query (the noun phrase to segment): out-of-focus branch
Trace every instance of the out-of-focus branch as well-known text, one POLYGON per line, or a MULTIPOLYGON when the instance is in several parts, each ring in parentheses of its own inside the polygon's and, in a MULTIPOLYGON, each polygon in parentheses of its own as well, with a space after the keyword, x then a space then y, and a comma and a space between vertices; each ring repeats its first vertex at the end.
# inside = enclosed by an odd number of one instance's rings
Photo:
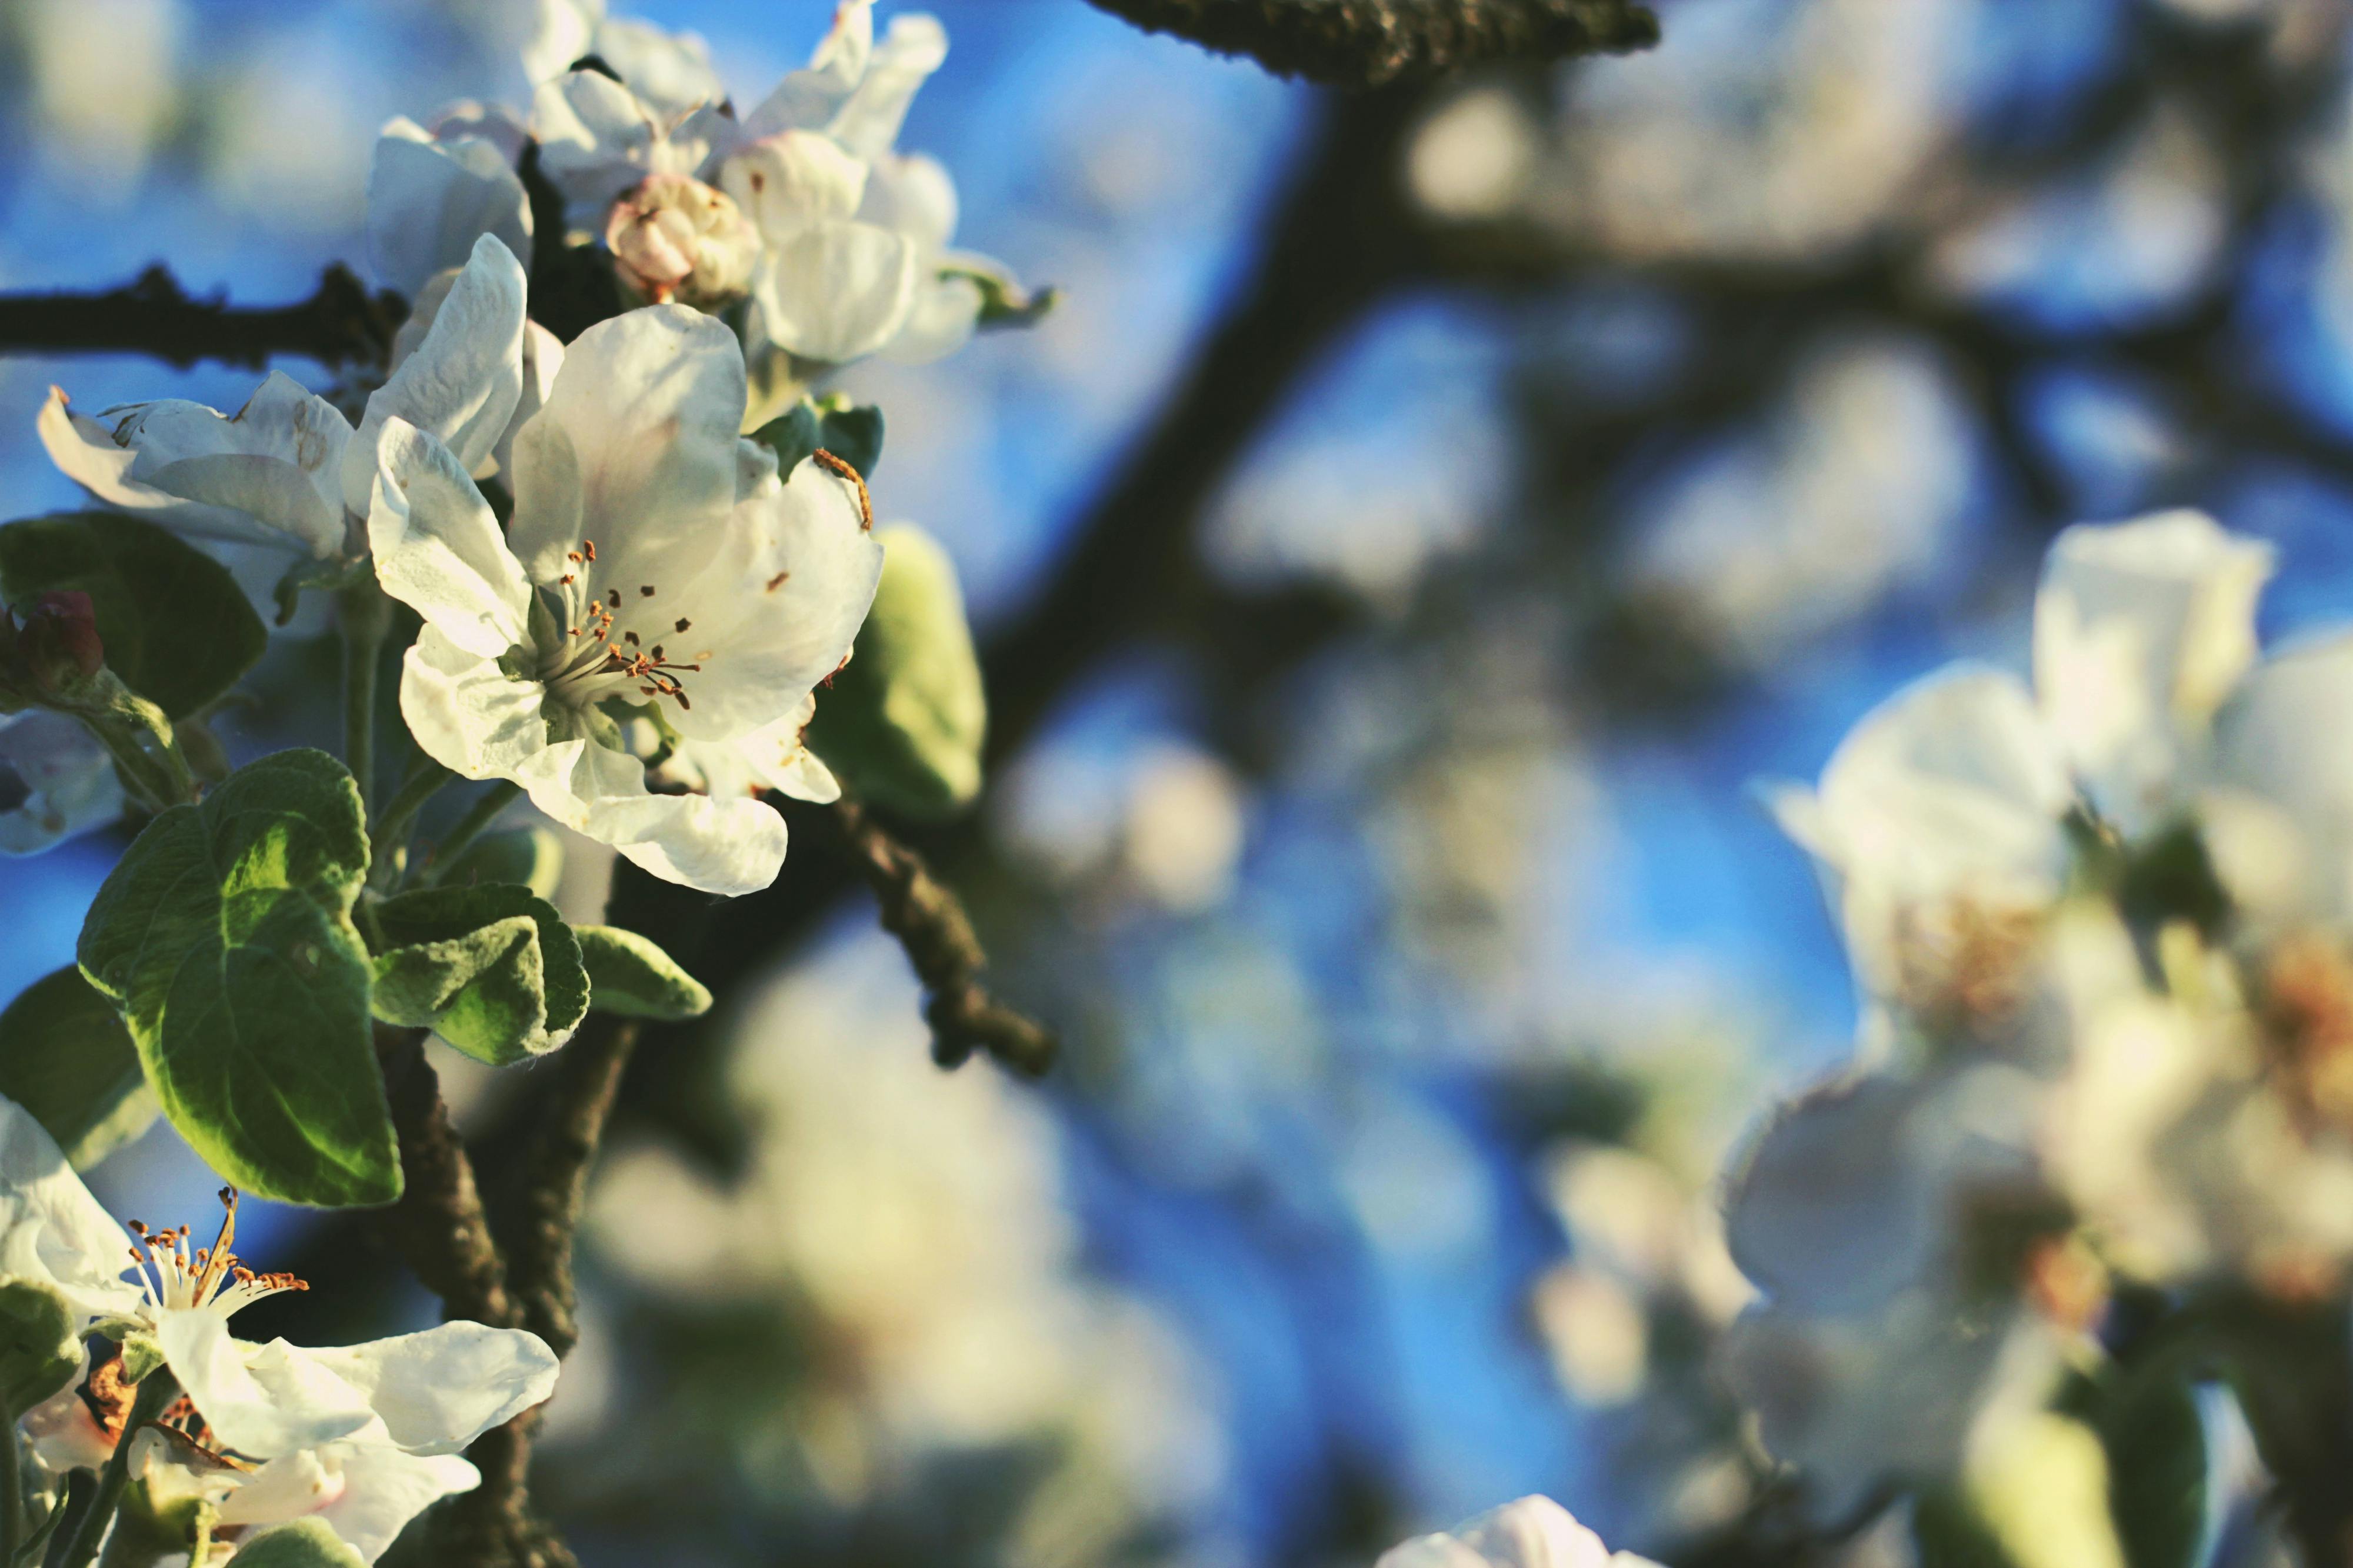
POLYGON ((834 807, 834 816, 852 848, 856 863, 881 904, 881 924, 899 939, 927 993, 925 1016, 934 1032, 934 1058, 944 1068, 958 1067, 976 1051, 986 1052, 1011 1069, 1030 1078, 1042 1075, 1051 1064, 1056 1047, 1052 1037, 1038 1024, 997 1001, 979 981, 987 958, 959 900, 932 873, 921 856, 896 839, 857 805, 843 801, 834 807))
POLYGON ((129 286, 100 292, 36 292, 0 295, 0 353, 137 353, 184 367, 208 360, 259 368, 275 355, 301 355, 328 365, 381 363, 407 309, 405 300, 390 291, 371 292, 351 270, 337 263, 325 269, 318 289, 307 301, 279 308, 235 308, 220 298, 192 299, 164 265, 152 266, 129 286))
POLYGON ((1632 0, 1092 0, 1092 5, 1148 31, 1172 34, 1219 53, 1249 57, 1273 73, 1343 87, 1369 87, 1494 61, 1540 62, 1594 53, 1640 50, 1659 41, 1656 16, 1632 0))

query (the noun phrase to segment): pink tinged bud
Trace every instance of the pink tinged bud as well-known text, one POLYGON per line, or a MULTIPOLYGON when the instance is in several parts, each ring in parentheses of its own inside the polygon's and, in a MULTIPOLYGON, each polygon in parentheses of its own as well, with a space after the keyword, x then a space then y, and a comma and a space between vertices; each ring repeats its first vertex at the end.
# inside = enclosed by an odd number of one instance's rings
POLYGON ((54 689, 97 673, 104 666, 104 651, 89 594, 80 591, 62 590, 42 593, 22 615, 16 652, 38 686, 54 689))
POLYGON ((615 203, 605 232, 619 282, 635 298, 655 303, 673 301, 701 309, 715 309, 741 297, 748 289, 759 249, 758 235, 729 195, 688 175, 652 174, 615 203))

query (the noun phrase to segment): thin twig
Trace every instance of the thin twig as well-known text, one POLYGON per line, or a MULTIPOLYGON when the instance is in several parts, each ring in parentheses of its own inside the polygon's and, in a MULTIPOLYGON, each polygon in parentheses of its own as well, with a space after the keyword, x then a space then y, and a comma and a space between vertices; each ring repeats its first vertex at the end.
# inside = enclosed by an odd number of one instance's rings
POLYGON ((1177 36, 1219 53, 1249 57, 1271 72, 1343 87, 1370 87, 1495 61, 1541 62, 1601 52, 1622 52, 1652 47, 1660 37, 1656 16, 1632 0, 1091 0, 1098 7, 1146 30, 1177 36))
POLYGON ((985 1051, 1013 1070, 1028 1077, 1040 1076, 1051 1066, 1057 1047, 1051 1035, 1041 1026, 995 999, 978 980, 987 958, 959 900, 934 877, 921 857, 893 837, 855 805, 842 801, 833 811, 855 854, 859 868, 880 901, 881 924, 900 941, 928 994, 924 1014, 934 1032, 934 1058, 944 1068, 958 1067, 976 1050, 985 1051))
POLYGON ((138 353, 183 367, 208 360, 259 368, 276 355, 301 355, 328 365, 383 363, 407 307, 398 294, 369 291, 355 275, 339 264, 327 268, 312 298, 291 306, 259 309, 229 306, 224 299, 190 297, 166 267, 149 267, 132 285, 99 292, 61 291, 0 294, 0 353, 138 353))

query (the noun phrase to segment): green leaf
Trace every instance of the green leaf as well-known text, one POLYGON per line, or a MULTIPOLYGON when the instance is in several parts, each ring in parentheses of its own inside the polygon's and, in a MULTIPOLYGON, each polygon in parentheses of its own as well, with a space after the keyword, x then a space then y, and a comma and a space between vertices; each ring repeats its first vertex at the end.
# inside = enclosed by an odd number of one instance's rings
POLYGON ((53 1136, 77 1168, 86 1168, 146 1130, 161 1109, 146 1083, 135 1044, 114 1008, 76 969, 69 966, 35 982, 0 1014, 0 1093, 20 1104, 53 1136))
POLYGON ((306 1518, 269 1530, 239 1542, 235 1554, 239 1568, 364 1568, 364 1559, 323 1521, 317 1518, 306 1518))
POLYGON ((863 479, 871 481, 883 446, 884 420, 879 406, 851 405, 844 395, 835 393, 819 401, 804 397, 786 413, 754 432, 752 438, 770 447, 776 453, 780 472, 786 477, 813 452, 822 447, 849 465, 863 479))
POLYGON ((349 917, 369 863, 357 788, 341 763, 321 752, 294 749, 243 767, 198 805, 172 807, 152 821, 101 887, 84 923, 78 954, 83 974, 121 1011, 164 1113, 198 1152, 229 1180, 266 1197, 325 1206, 390 1203, 402 1190, 397 1147, 372 1044, 368 953, 349 917))
POLYGON ((18 1415, 64 1389, 79 1373, 81 1366, 80 1318, 55 1286, 24 1278, 0 1275, 0 1409, 18 1415))
POLYGON ((2191 1568, 2203 1543, 2207 1509, 2207 1451, 2204 1428, 2194 1389, 2179 1376, 2145 1375, 2122 1379, 2101 1406, 2098 1426, 2109 1465, 2108 1501, 2130 1568, 2191 1568))
POLYGON ((565 864, 563 844, 555 833, 543 826, 531 826, 486 835, 468 848, 439 876, 440 886, 459 887, 480 883, 504 883, 525 886, 543 900, 553 897, 565 864))
POLYGON ((2010 1415, 1973 1435, 1961 1482, 1970 1509, 2015 1568, 2125 1568, 2126 1558, 2108 1509, 2111 1477, 2099 1436, 2084 1422, 2054 1412, 2036 1411, 2010 1415))
POLYGON ((160 527, 119 513, 80 512, 35 518, 0 527, 0 600, 11 605, 50 589, 89 593, 109 667, 136 692, 156 703, 174 721, 201 710, 221 696, 259 660, 267 644, 267 631, 244 592, 224 566, 160 527))
POLYGON ((578 941, 553 907, 527 888, 501 883, 419 889, 386 900, 368 912, 375 943, 373 1005, 377 1017, 393 1024, 432 1028, 460 1051, 493 1066, 510 1065, 551 1051, 567 1040, 586 1013, 590 987, 578 941))
POLYGON ((699 1016, 712 1006, 712 994, 656 943, 638 933, 614 927, 584 925, 575 929, 591 984, 591 1005, 599 1011, 671 1022, 699 1016))
POLYGON ((886 555, 873 606, 858 635, 850 661, 819 696, 806 742, 854 794, 906 816, 934 820, 953 815, 976 798, 982 782, 981 759, 987 727, 987 697, 955 567, 946 553, 927 533, 908 524, 877 531, 886 555))

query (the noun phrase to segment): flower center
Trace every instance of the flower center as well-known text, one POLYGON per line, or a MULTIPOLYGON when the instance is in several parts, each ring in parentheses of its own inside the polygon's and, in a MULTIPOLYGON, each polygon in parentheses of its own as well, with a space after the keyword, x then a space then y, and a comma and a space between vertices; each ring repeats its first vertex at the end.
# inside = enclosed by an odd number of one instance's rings
POLYGON ((214 1244, 190 1251, 188 1226, 153 1232, 135 1219, 127 1226, 140 1243, 130 1249, 142 1288, 154 1306, 164 1310, 186 1310, 213 1305, 227 1314, 276 1293, 309 1290, 308 1283, 289 1273, 258 1274, 243 1267, 232 1250, 238 1194, 235 1187, 223 1187, 218 1195, 226 1215, 214 1244))
POLYGON ((559 578, 561 642, 544 659, 542 680, 575 706, 584 708, 629 689, 649 700, 671 700, 683 710, 692 708, 682 677, 700 672, 713 653, 704 649, 685 657, 672 657, 665 641, 649 641, 649 637, 683 637, 691 632, 692 622, 684 616, 668 619, 668 632, 625 624, 649 617, 659 593, 658 584, 638 584, 633 596, 615 585, 599 590, 588 581, 597 558, 594 540, 583 540, 581 551, 567 552, 575 569, 559 578))

